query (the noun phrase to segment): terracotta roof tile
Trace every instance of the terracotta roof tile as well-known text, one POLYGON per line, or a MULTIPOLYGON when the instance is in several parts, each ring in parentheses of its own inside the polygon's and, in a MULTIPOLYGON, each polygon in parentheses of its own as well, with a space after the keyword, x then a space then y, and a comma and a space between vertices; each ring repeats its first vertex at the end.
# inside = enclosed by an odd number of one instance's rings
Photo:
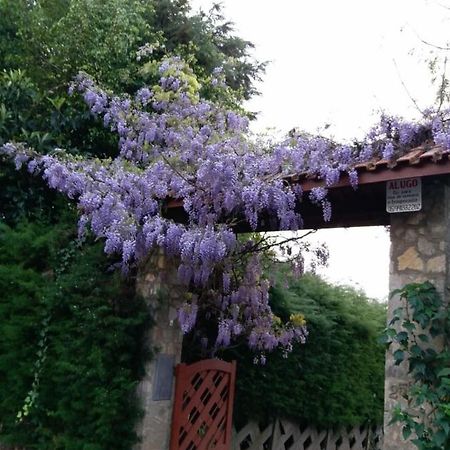
POLYGON ((358 172, 378 170, 382 170, 395 169, 401 166, 402 167, 406 165, 412 166, 420 164, 437 163, 447 158, 450 158, 450 151, 442 148, 441 146, 427 143, 413 149, 395 160, 380 159, 376 161, 372 160, 366 163, 358 163, 355 167, 358 172))
POLYGON ((434 162, 436 162, 442 159, 444 153, 443 149, 437 146, 436 146, 431 149, 421 154, 420 157, 421 160, 430 159, 434 162))
MULTIPOLYGON (((380 182, 388 180, 422 176, 450 174, 450 150, 446 150, 442 146, 436 145, 432 142, 426 142, 422 145, 412 149, 400 157, 394 160, 380 159, 373 159, 364 163, 359 163, 354 166, 359 175, 359 184, 366 184, 380 182)), ((301 183, 305 190, 311 189, 313 186, 323 185, 323 181, 305 174, 301 174, 295 178, 301 183)), ((335 187, 349 186, 349 178, 344 175, 335 187)))
POLYGON ((420 157, 423 153, 423 149, 421 148, 417 148, 419 149, 415 149, 400 157, 397 161, 399 163, 405 162, 409 164, 416 164, 420 162, 420 157))

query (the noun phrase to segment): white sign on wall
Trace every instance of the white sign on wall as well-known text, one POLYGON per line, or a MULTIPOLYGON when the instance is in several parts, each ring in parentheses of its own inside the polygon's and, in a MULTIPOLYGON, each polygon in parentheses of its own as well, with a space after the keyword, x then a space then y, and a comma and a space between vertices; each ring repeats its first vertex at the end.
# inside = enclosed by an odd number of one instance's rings
POLYGON ((415 178, 410 178, 397 180, 387 181, 386 186, 386 210, 390 213, 396 213, 418 211, 422 209, 422 197, 421 180, 420 176, 415 178))

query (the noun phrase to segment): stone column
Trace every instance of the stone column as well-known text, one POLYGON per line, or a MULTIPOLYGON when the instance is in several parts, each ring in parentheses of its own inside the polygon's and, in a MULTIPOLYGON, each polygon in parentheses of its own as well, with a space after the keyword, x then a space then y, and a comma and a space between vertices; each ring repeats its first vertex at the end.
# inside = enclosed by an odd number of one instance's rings
POLYGON ((161 252, 150 256, 147 262, 140 268, 137 280, 137 292, 145 299, 151 310, 153 322, 148 338, 154 354, 152 359, 146 366, 146 372, 145 376, 138 386, 138 394, 145 414, 136 430, 142 441, 135 446, 134 450, 168 450, 170 436, 174 387, 174 366, 180 362, 182 345, 182 333, 176 321, 176 310, 183 300, 184 289, 179 284, 177 277, 177 265, 161 252))
MULTIPOLYGON (((450 194, 448 178, 426 178, 422 180, 422 212, 391 214, 390 234, 391 238, 390 291, 400 288, 409 283, 431 281, 446 300, 449 286, 448 271, 450 245, 449 232, 449 204, 450 194)), ((408 376, 406 363, 395 367, 393 353, 397 348, 392 345, 386 355, 385 384, 385 391, 384 450, 404 450, 417 449, 413 445, 404 441, 402 437, 400 425, 388 425, 391 418, 390 412, 397 404, 406 402, 402 396, 409 388, 411 381, 408 376)), ((401 305, 398 296, 391 299, 388 306, 388 322, 392 318, 394 310, 401 305)))

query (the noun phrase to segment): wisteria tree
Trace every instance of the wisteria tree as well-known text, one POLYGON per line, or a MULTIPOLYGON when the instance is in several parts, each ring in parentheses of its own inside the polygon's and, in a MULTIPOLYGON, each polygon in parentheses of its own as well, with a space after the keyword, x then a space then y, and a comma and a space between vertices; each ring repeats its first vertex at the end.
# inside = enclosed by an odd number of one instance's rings
MULTIPOLYGON (((450 133, 448 127, 448 110, 435 114, 431 109, 420 123, 405 122, 397 118, 384 116, 362 142, 341 145, 322 137, 303 134, 293 135, 278 143, 253 137, 249 131, 247 118, 199 96, 199 83, 188 65, 180 57, 166 59, 159 67, 160 81, 157 86, 140 88, 134 96, 113 94, 104 90, 85 74, 80 74, 69 90, 75 95, 82 95, 92 114, 119 137, 120 155, 113 159, 92 159, 71 155, 59 148, 45 157, 19 143, 8 143, 2 147, 2 153, 14 159, 17 169, 25 165, 30 173, 44 177, 49 185, 77 202, 80 214, 79 227, 80 236, 88 230, 104 241, 104 252, 121 254, 123 272, 139 262, 151 252, 159 248, 177 261, 180 281, 186 285, 186 300, 177 313, 183 333, 191 331, 200 316, 216 323, 215 342, 203 343, 213 349, 229 345, 233 339, 244 339, 260 356, 260 361, 264 363, 264 352, 282 348, 287 354, 295 342, 304 342, 307 334, 303 317, 294 315, 285 325, 272 313, 268 301, 270 282, 264 271, 264 261, 275 242, 264 236, 251 233, 237 237, 236 228, 258 231, 262 220, 270 220, 272 229, 299 231, 302 227, 301 204, 304 196, 300 185, 287 181, 291 174, 309 174, 323 179, 323 187, 312 189, 307 198, 322 208, 325 222, 331 218, 332 206, 327 198, 327 189, 347 175, 353 187, 357 188, 358 178, 354 164, 374 158, 392 159, 429 138, 450 149, 450 133), (169 218, 167 210, 173 200, 182 206, 187 220, 179 222, 169 218)), ((221 69, 216 69, 210 77, 210 89, 227 89, 221 69)), ((295 252, 286 247, 288 257, 300 272, 304 263, 300 245, 295 252)), ((320 260, 327 256, 320 248, 315 254, 320 260)))

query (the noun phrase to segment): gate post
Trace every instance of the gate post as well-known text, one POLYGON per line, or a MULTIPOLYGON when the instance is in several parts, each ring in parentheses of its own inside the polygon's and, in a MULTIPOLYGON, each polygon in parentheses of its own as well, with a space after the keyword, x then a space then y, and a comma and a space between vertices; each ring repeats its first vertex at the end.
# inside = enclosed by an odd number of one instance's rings
MULTIPOLYGON (((400 288, 409 283, 430 281, 434 284, 444 300, 448 303, 449 285, 448 267, 450 260, 449 256, 450 248, 450 190, 448 177, 423 178, 422 205, 422 211, 410 213, 391 214, 390 238, 391 236, 390 291, 400 288)), ((401 424, 387 425, 391 419, 391 412, 396 405, 405 401, 402 397, 409 388, 411 381, 408 375, 408 367, 405 361, 397 367, 394 363, 393 353, 397 348, 392 344, 386 354, 385 389, 384 450, 411 450, 417 448, 410 443, 403 440, 402 435, 402 428, 401 424)), ((400 299, 396 296, 389 300, 388 309, 388 322, 392 319, 394 310, 400 306, 400 299)))
POLYGON ((178 280, 177 273, 177 265, 161 251, 150 256, 145 264, 139 269, 136 284, 137 293, 144 298, 151 311, 153 322, 147 338, 153 352, 152 360, 147 363, 145 369, 145 375, 138 386, 137 393, 143 412, 143 416, 136 430, 141 442, 134 446, 134 450, 168 450, 171 426, 174 386, 174 368, 180 362, 183 336, 176 319, 176 309, 182 304, 184 291, 178 280))

